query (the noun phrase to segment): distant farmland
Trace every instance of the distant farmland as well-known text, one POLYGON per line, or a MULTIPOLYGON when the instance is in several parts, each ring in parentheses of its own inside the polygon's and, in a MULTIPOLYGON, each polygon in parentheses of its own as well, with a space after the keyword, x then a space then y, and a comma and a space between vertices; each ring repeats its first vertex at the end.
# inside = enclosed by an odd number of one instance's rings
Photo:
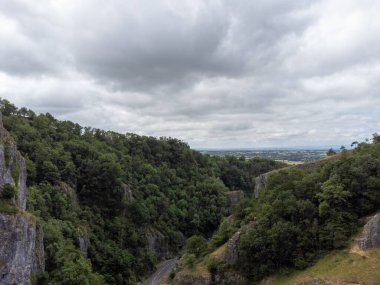
POLYGON ((287 162, 292 163, 301 163, 307 161, 317 160, 321 158, 326 157, 327 150, 202 150, 199 152, 213 156, 225 156, 227 155, 239 157, 253 158, 255 157, 264 158, 268 158, 287 162))

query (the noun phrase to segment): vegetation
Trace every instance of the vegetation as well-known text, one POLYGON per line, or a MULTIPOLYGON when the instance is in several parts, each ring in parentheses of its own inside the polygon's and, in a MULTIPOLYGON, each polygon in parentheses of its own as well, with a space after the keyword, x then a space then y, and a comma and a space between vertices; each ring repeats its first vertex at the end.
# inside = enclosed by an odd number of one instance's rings
POLYGON ((159 138, 117 133, 84 127, 69 121, 59 121, 49 114, 37 114, 25 108, 19 109, 6 100, 1 100, 4 127, 10 132, 26 161, 29 187, 28 208, 39 220, 45 232, 46 274, 34 277, 39 284, 135 284, 154 269, 158 257, 148 248, 147 233, 160 233, 174 252, 180 248, 180 236, 190 237, 194 235, 208 237, 216 230, 224 214, 227 201, 225 192, 231 190, 243 190, 247 192, 252 190, 254 176, 282 166, 283 164, 263 159, 248 160, 230 157, 222 158, 213 157, 191 150, 187 144, 172 138, 159 138), (79 247, 79 238, 85 236, 90 240, 87 258, 79 247))
POLYGON ((270 175, 265 190, 260 193, 258 199, 253 199, 240 205, 235 210, 234 215, 235 221, 228 225, 223 223, 211 240, 212 248, 227 240, 232 234, 233 227, 255 221, 254 229, 241 235, 239 247, 239 258, 237 264, 230 269, 238 271, 250 280, 259 280, 266 276, 289 268, 301 270, 313 264, 319 257, 332 250, 342 249, 348 245, 351 237, 358 230, 360 218, 373 213, 380 208, 380 149, 379 136, 375 133, 372 144, 360 142, 352 153, 342 149, 341 158, 327 161, 320 167, 316 169, 302 170, 298 168, 288 168, 274 172, 270 175))
POLYGON ((10 214, 16 214, 18 211, 17 207, 10 201, 6 199, 0 198, 0 211, 1 213, 10 214))
POLYGON ((337 152, 333 149, 331 148, 327 151, 326 155, 329 156, 337 154, 335 153, 337 152))
POLYGON ((9 200, 13 199, 16 195, 17 194, 17 190, 15 186, 12 185, 7 183, 8 184, 5 184, 3 188, 1 193, 1 197, 4 199, 9 200))
POLYGON ((365 255, 361 255, 351 252, 347 250, 332 251, 324 256, 314 265, 303 271, 291 271, 278 274, 273 277, 273 285, 300 284, 309 282, 316 278, 322 280, 329 280, 332 282, 337 283, 350 280, 349 281, 353 283, 368 284, 378 284, 380 277, 380 271, 377 270, 380 258, 380 249, 376 249, 369 251, 369 253, 365 255))

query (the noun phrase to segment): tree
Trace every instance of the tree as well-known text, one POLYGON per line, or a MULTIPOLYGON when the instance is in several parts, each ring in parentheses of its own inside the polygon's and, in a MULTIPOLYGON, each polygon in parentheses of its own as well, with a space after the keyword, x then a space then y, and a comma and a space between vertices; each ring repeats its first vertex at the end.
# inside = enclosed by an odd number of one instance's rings
POLYGON ((189 254, 193 254, 197 257, 198 257, 205 251, 207 243, 206 239, 203 237, 198 235, 194 235, 187 240, 185 247, 186 252, 189 254))
POLYGON ((331 148, 327 151, 326 155, 327 153, 327 156, 335 155, 337 153, 331 148))

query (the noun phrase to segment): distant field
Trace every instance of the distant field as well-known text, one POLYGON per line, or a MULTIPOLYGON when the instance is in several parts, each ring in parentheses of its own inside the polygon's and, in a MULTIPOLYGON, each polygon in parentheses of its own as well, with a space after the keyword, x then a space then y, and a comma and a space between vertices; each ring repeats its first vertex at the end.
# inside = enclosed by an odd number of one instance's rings
POLYGON ((317 160, 321 158, 326 157, 327 150, 202 150, 199 152, 213 156, 224 156, 229 155, 238 157, 255 158, 253 157, 267 158, 286 162, 292 164, 301 163, 307 161, 317 160))

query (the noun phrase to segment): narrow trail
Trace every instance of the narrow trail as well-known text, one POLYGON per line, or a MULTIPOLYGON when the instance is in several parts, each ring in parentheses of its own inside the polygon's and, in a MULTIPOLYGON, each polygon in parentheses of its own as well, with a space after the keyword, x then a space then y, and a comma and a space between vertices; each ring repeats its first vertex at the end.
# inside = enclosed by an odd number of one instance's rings
POLYGON ((156 272, 147 279, 143 284, 144 285, 159 285, 167 278, 171 271, 175 266, 177 264, 178 260, 176 257, 175 259, 171 259, 163 262, 158 265, 156 272))

